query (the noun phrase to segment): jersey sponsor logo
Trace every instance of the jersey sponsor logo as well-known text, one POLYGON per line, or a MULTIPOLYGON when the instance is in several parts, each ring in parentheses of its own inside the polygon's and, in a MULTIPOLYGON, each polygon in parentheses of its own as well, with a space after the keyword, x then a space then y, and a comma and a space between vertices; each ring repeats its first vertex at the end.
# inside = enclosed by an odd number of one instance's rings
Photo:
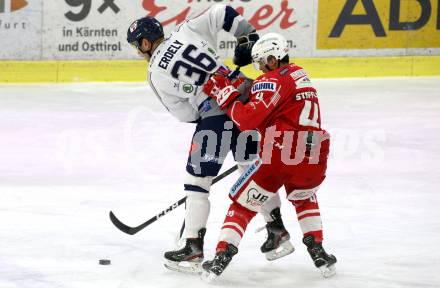
MULTIPOLYGON (((317 187, 309 189, 296 189, 289 193, 287 199, 290 200, 303 200, 308 199, 312 197, 314 197, 315 193, 319 190, 320 186, 319 184, 317 187)), ((319 210, 316 211, 319 213, 319 210)), ((313 202, 311 198, 311 202, 313 202)))
POLYGON ((187 93, 191 93, 195 90, 194 89, 193 85, 189 84, 184 84, 182 87, 184 92, 187 93))
POLYGON ((295 81, 305 76, 307 76, 306 72, 302 69, 295 71, 290 74, 290 75, 295 81))
POLYGON ((166 70, 169 64, 175 55, 184 44, 180 42, 177 40, 175 40, 167 49, 167 50, 164 54, 159 63, 158 66, 166 70))
POLYGON ((307 76, 304 77, 299 79, 295 81, 297 89, 298 88, 305 88, 309 87, 312 88, 312 84, 310 80, 307 76))
POLYGON ((236 202, 254 212, 259 212, 262 205, 267 201, 274 196, 274 193, 267 190, 257 184, 254 180, 249 180, 251 181, 246 182, 246 187, 242 191, 236 200, 236 202))
POLYGON ((233 198, 235 196, 240 189, 246 182, 257 170, 260 164, 260 160, 256 160, 240 177, 231 189, 230 194, 233 198))
POLYGON ((251 189, 250 188, 247 194, 247 201, 246 199, 247 204, 252 206, 255 207, 260 207, 269 197, 265 195, 264 195, 256 189, 254 188, 251 189))
POLYGON ((252 93, 256 93, 264 91, 270 91, 275 92, 276 90, 276 83, 274 82, 258 82, 252 86, 252 93))

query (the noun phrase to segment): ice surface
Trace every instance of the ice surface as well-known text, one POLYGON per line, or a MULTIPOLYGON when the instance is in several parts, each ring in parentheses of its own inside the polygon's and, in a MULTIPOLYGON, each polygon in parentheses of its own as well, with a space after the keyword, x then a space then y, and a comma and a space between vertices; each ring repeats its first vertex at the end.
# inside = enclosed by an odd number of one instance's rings
MULTIPOLYGON (((196 276, 177 274, 162 267, 163 252, 174 247, 174 238, 180 227, 183 215, 183 207, 163 218, 135 236, 126 235, 114 228, 107 217, 110 209, 130 225, 140 224, 183 196, 182 186, 193 125, 179 123, 168 114, 145 84, 89 84, 59 85, 0 85, 0 288, 64 288, 209 287, 196 276), (112 259, 112 266, 102 266, 97 263, 101 258, 112 259)), ((383 287, 440 287, 440 276, 437 272, 440 261, 440 194, 438 190, 440 170, 440 78, 388 78, 370 79, 314 80, 319 92, 324 126, 332 135, 332 156, 329 163, 328 176, 319 194, 325 230, 325 248, 338 257, 337 276, 324 280, 307 255, 293 208, 287 201, 283 201, 282 214, 297 250, 292 254, 275 262, 267 262, 258 249, 265 237, 264 233, 254 234, 256 228, 265 224, 258 215, 250 225, 240 247, 240 251, 215 287, 334 287, 342 288, 383 287)), ((212 207, 206 239, 206 255, 211 258, 229 200, 226 195, 237 174, 215 184, 211 197, 212 207)), ((228 157, 224 169, 234 164, 228 157)))

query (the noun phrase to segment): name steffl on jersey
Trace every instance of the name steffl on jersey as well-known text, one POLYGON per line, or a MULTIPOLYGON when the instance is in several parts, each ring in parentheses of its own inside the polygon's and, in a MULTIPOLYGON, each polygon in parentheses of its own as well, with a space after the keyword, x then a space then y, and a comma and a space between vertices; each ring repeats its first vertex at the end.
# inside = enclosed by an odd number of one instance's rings
POLYGON ((306 91, 308 92, 303 92, 296 94, 296 99, 297 101, 309 99, 317 98, 317 96, 316 92, 310 91, 306 91))
POLYGON ((183 45, 183 43, 182 43, 177 40, 175 40, 167 49, 167 50, 164 54, 159 63, 158 66, 166 70, 170 62, 178 51, 183 45))

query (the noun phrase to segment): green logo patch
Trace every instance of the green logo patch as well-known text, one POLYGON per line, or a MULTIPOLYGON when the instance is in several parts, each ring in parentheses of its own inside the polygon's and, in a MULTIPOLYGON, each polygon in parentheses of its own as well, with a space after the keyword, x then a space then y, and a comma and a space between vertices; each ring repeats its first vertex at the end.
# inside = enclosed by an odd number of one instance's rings
POLYGON ((195 90, 194 89, 193 85, 189 84, 184 84, 183 87, 183 91, 186 93, 191 93, 195 90))

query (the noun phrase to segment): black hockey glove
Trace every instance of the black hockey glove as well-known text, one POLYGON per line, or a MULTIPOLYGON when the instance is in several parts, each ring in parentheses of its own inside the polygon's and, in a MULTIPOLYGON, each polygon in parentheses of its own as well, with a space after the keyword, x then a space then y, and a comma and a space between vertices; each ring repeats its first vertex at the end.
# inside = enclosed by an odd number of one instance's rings
POLYGON ((238 66, 242 67, 252 63, 252 58, 251 54, 252 48, 255 43, 259 38, 259 35, 256 33, 252 33, 238 38, 237 39, 237 45, 234 51, 233 63, 238 66))

